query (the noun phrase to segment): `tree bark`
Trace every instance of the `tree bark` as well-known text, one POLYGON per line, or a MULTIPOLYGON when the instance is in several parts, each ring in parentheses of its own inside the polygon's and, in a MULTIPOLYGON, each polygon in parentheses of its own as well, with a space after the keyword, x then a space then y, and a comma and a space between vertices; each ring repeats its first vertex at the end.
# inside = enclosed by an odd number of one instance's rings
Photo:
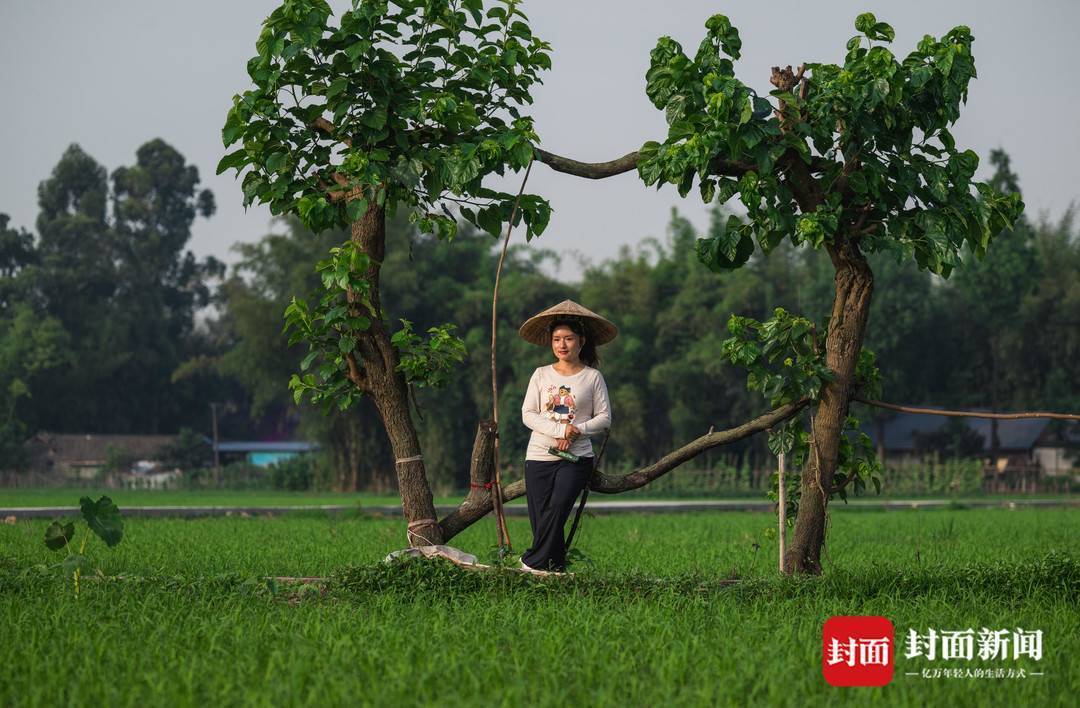
POLYGON ((826 341, 826 362, 835 379, 824 386, 819 404, 812 418, 811 449, 801 480, 801 497, 793 533, 785 564, 787 572, 821 574, 820 559, 825 540, 828 500, 837 463, 840 438, 852 391, 855 370, 864 338, 873 288, 873 275, 868 263, 856 244, 842 234, 837 236, 837 245, 828 248, 835 267, 835 292, 826 341))
POLYGON ((441 522, 444 538, 449 539, 494 509, 494 456, 496 425, 492 419, 479 422, 471 457, 470 472, 470 488, 468 494, 457 510, 449 515, 441 522))
POLYGON ((546 164, 555 171, 591 179, 602 179, 631 171, 636 169, 639 156, 638 151, 634 151, 614 160, 598 163, 586 163, 562 157, 536 147, 535 152, 536 159, 546 164))
POLYGON ((371 263, 364 277, 370 285, 370 300, 373 308, 370 329, 358 338, 357 346, 364 364, 362 383, 366 393, 370 395, 383 422, 395 460, 395 466, 404 515, 408 524, 407 537, 410 546, 442 544, 444 540, 437 518, 418 439, 408 404, 408 388, 402 373, 396 370, 399 360, 382 317, 379 284, 381 264, 385 257, 386 211, 372 200, 365 215, 351 225, 351 238, 360 250, 369 256, 371 263))

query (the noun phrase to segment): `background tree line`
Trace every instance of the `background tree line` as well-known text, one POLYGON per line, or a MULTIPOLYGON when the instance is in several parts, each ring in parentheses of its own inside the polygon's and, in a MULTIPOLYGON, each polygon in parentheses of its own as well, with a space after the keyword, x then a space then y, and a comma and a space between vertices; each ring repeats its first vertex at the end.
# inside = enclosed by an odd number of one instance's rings
MULTIPOLYGON (((34 432, 174 433, 186 427, 209 435, 211 402, 223 405, 223 438, 307 438, 322 442, 334 488, 388 490, 396 484, 389 447, 370 400, 342 414, 294 404, 286 383, 306 352, 302 345, 290 348, 281 332, 283 311, 293 295, 303 296, 319 286, 314 262, 348 235, 332 229, 316 235, 287 219, 257 243, 236 245, 238 260, 229 271, 215 258, 198 259, 186 249, 195 217, 214 214, 213 194, 198 190, 198 171, 161 139, 139 147, 134 165, 108 172, 74 145, 40 186, 36 235, 0 222, 0 467, 23 465, 22 442, 34 432)), ((830 308, 832 270, 824 254, 785 245, 741 269, 716 276, 698 263, 695 228, 674 210, 665 239, 648 238, 585 270, 580 282, 561 282, 549 275, 561 257, 539 244, 512 246, 500 290, 499 370, 503 457, 512 478, 528 436, 518 421, 521 393, 533 369, 551 357, 516 337, 516 329, 530 314, 570 297, 616 321, 622 333, 600 352, 616 415, 607 464, 628 467, 650 461, 710 429, 734 425, 764 410, 760 397, 745 390, 745 373, 723 362, 719 354, 730 313, 764 319, 777 306, 823 318, 830 308)), ((867 346, 878 354, 886 400, 960 407, 1080 410, 1080 255, 1080 240, 1071 209, 1058 221, 1021 219, 1013 230, 998 237, 985 260, 973 257, 947 281, 881 254, 871 258, 877 282, 871 317, 867 346)), ((476 422, 490 416, 490 305, 497 254, 492 237, 462 226, 452 244, 439 243, 399 220, 392 223, 382 275, 385 307, 395 318, 408 311, 416 331, 454 321, 469 357, 447 388, 414 390, 415 413, 433 485, 444 490, 464 485, 476 422)), ((1019 182, 1003 152, 993 153, 996 188, 1019 192, 1019 182)), ((754 439, 731 449, 751 466, 765 459, 764 441, 754 439)), ((708 227, 713 237, 726 227, 728 213, 716 209, 708 227)))

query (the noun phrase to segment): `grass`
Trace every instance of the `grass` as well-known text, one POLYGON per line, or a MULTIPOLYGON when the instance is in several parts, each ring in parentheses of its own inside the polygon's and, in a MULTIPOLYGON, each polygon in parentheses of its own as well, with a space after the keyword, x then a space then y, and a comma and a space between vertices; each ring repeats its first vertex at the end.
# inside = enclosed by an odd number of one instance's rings
MULTIPOLYGON (((579 563, 575 578, 540 581, 515 574, 465 572, 442 562, 378 563, 386 552, 404 545, 401 520, 310 512, 270 518, 128 519, 124 541, 116 549, 94 548, 91 561, 106 575, 128 579, 88 582, 77 602, 62 579, 37 567, 57 559, 41 542, 45 520, 0 526, 0 704, 241 705, 587 704, 591 705, 881 703, 889 705, 1069 705, 1080 688, 1075 658, 1080 652, 1080 556, 1076 553, 1080 510, 944 511, 834 513, 824 577, 798 580, 776 578, 776 546, 769 536, 774 516, 747 513, 586 516, 579 539, 593 566, 579 563), (882 689, 834 689, 821 679, 821 624, 836 614, 881 614, 893 620, 900 649, 908 629, 1016 628, 1044 630, 1043 661, 996 664, 1040 669, 1046 675, 1022 680, 924 679, 902 675, 933 663, 897 656, 897 677, 882 689), (261 580, 268 575, 331 576, 327 590, 278 586, 261 580), (733 586, 721 582, 733 575, 743 579, 733 586)), ((453 540, 455 546, 485 557, 495 534, 487 519, 453 540)), ((528 521, 508 519, 518 552, 528 544, 528 521)))

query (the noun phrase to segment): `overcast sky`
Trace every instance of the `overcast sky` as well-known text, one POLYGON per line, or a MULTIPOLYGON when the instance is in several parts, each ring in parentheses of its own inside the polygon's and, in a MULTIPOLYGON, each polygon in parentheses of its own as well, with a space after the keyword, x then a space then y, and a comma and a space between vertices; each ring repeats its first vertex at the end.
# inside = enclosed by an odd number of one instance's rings
MULTIPOLYGON (((958 145, 972 148, 984 159, 979 177, 989 176, 988 151, 1001 146, 1011 154, 1031 214, 1060 215, 1080 194, 1080 82, 1071 76, 1079 64, 1080 2, 995 0, 879 2, 835 0, 826 3, 739 1, 533 0, 523 3, 535 33, 553 44, 553 68, 536 91, 533 113, 545 149, 586 162, 612 159, 666 134, 662 113, 651 106, 643 92, 649 52, 659 35, 672 35, 693 56, 709 15, 723 11, 740 30, 744 53, 736 73, 761 94, 768 90, 769 67, 808 61, 840 63, 857 13, 869 10, 896 28, 894 52, 903 57, 924 34, 941 35, 958 23, 972 27, 978 75, 955 133, 958 145)), ((244 212, 238 181, 212 173, 223 152, 219 134, 232 96, 250 86, 245 71, 263 18, 278 4, 270 0, 188 0, 183 3, 141 0, 0 0, 0 89, 4 104, 0 114, 0 212, 10 213, 13 223, 32 229, 37 212, 36 189, 70 143, 76 142, 110 170, 133 161, 135 148, 155 136, 167 140, 193 162, 217 197, 218 214, 196 223, 190 247, 199 255, 212 254, 231 262, 234 242, 255 240, 270 229, 270 213, 261 207, 244 212)), ((537 164, 528 191, 549 197, 555 212, 539 244, 564 253, 563 277, 577 278, 580 258, 599 261, 648 236, 663 237, 673 205, 700 227, 706 225, 706 209, 694 191, 683 201, 670 186, 659 192, 644 187, 633 173, 595 182, 557 174, 537 164)))

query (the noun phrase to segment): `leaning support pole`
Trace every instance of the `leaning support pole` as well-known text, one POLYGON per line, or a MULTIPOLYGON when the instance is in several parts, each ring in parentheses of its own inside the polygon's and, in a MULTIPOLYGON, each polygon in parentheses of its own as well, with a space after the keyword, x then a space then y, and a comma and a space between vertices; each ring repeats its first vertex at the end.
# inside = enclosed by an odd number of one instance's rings
POLYGON ((498 543, 500 555, 509 554, 513 551, 507 528, 503 506, 504 501, 501 480, 499 460, 498 407, 499 403, 496 360, 497 346, 497 313, 498 293, 502 270, 510 237, 522 195, 530 173, 533 160, 531 158, 512 209, 497 268, 492 300, 491 335, 491 378, 493 397, 493 420, 495 428, 494 441, 494 486, 492 499, 496 515, 498 543))

